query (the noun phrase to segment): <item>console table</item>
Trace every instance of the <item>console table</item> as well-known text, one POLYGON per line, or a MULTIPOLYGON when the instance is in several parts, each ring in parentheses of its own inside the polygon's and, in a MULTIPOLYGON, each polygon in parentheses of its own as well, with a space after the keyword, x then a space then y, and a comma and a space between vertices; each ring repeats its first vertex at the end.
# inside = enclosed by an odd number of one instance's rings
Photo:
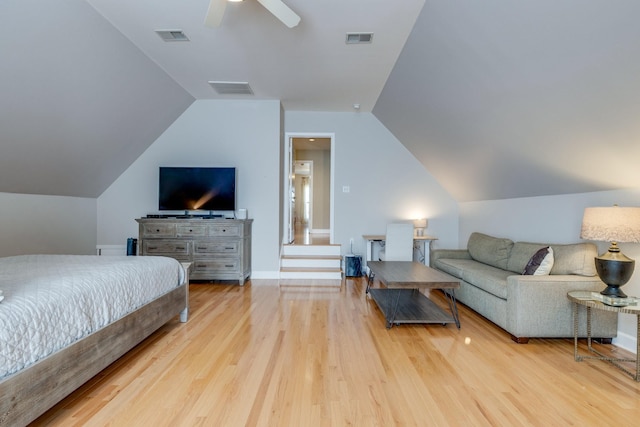
MULTIPOLYGON (((432 241, 439 239, 432 236, 424 235, 422 236, 414 236, 414 249, 422 250, 422 255, 421 253, 417 260, 418 261, 428 266, 429 264, 429 257, 432 241)), ((369 234, 362 237, 366 240, 366 245, 365 268, 367 263, 374 260, 374 243, 383 244, 386 240, 386 235, 381 235, 369 234)), ((414 261, 416 259, 414 254, 414 261)))
POLYGON ((636 381, 640 381, 640 305, 618 306, 611 306, 604 303, 593 298, 591 291, 572 291, 567 293, 567 297, 573 304, 574 356, 575 361, 580 361, 588 359, 594 359, 606 361, 610 363, 629 375, 636 381), (636 315, 637 321, 636 359, 616 358, 609 357, 592 348, 591 325, 591 310, 593 309, 608 311, 619 313, 626 313, 636 315), (578 351, 578 315, 577 313, 579 305, 585 306, 587 311, 587 345, 589 353, 594 355, 580 355, 578 351), (623 366, 618 362, 635 362, 635 372, 630 371, 623 366))
POLYGON ((194 217, 192 218, 140 218, 135 220, 139 223, 139 237, 138 241, 139 255, 152 255, 172 257, 179 261, 191 263, 190 280, 237 280, 241 286, 251 273, 251 231, 252 219, 239 220, 235 219, 214 219, 194 217))

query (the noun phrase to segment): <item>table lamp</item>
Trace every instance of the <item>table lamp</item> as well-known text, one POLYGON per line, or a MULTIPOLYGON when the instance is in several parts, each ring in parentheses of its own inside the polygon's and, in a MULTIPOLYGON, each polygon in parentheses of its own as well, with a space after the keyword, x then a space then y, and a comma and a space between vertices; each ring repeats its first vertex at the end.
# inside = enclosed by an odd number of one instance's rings
POLYGON ((427 227, 427 219, 423 218, 419 219, 415 219, 413 222, 416 235, 417 236, 422 236, 424 235, 424 231, 427 227))
POLYGON ((596 269, 599 277, 607 286, 600 294, 612 297, 625 298, 626 296, 619 288, 627 283, 634 271, 635 261, 629 258, 623 254, 617 244, 619 242, 640 242, 640 207, 620 207, 616 205, 612 207, 595 207, 585 208, 580 237, 587 240, 604 241, 612 243, 607 252, 595 258, 596 269))

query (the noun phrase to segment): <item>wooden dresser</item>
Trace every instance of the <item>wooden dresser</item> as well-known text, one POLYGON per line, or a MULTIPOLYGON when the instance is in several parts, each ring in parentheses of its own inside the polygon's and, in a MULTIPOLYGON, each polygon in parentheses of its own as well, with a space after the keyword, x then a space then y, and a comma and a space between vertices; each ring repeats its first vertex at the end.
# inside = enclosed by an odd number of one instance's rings
POLYGON ((209 219, 193 217, 195 218, 143 218, 135 219, 139 224, 138 247, 139 255, 152 255, 172 257, 182 262, 191 262, 190 280, 238 280, 241 286, 251 273, 251 231, 252 219, 241 220, 231 219, 209 219))

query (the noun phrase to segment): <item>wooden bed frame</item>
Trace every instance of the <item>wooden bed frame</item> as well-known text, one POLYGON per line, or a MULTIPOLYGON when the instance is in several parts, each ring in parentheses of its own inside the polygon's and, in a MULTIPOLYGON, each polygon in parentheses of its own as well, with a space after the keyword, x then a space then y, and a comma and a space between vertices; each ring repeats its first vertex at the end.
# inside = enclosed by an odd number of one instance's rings
MULTIPOLYGON (((27 368, 0 381, 0 426, 23 426, 27 425, 134 347, 179 313, 181 322, 186 322, 188 315, 188 292, 189 280, 170 292, 148 303, 130 314, 34 364, 27 368)), ((184 265, 187 277, 189 272, 188 265, 184 265)))

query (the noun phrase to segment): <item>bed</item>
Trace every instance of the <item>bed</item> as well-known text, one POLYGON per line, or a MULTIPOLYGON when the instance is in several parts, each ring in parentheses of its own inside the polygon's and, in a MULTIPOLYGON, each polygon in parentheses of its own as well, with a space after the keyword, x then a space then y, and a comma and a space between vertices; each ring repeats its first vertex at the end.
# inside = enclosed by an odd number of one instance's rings
POLYGON ((25 255, 0 258, 0 288, 3 298, 0 302, 0 426, 19 426, 28 424, 135 346, 168 321, 179 315, 182 322, 186 322, 188 314, 188 264, 182 265, 173 259, 164 257, 75 256, 70 255, 25 255))

